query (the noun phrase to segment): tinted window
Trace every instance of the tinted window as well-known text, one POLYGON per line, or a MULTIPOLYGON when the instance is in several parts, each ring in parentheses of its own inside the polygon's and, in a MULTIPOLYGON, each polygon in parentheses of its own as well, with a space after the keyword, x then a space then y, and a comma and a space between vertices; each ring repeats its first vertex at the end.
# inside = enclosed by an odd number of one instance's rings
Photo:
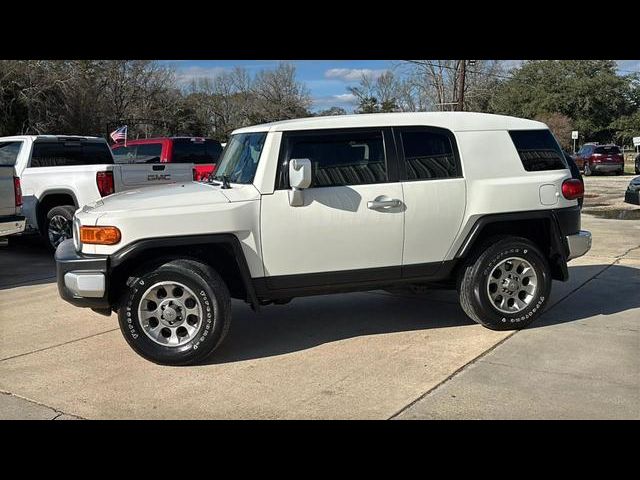
POLYGON ((288 156, 287 160, 294 158, 305 158, 311 160, 313 172, 311 188, 320 187, 382 183, 387 181, 387 175, 382 131, 360 132, 354 130, 353 132, 305 134, 298 136, 294 136, 290 139, 288 156))
POLYGON ((219 142, 213 140, 199 141, 195 141, 191 139, 176 139, 173 144, 172 162, 181 163, 208 164, 214 164, 218 161, 222 148, 219 142))
POLYGON ((447 134, 423 130, 410 130, 401 130, 401 135, 405 161, 407 180, 447 178, 457 177, 461 176, 453 150, 450 138, 447 134))
POLYGON ((252 183, 255 174, 266 137, 266 132, 256 132, 258 133, 237 134, 232 136, 226 146, 224 154, 220 160, 215 178, 219 179, 223 176, 227 176, 230 182, 235 183, 247 184, 252 183))
POLYGON ((22 142, 0 142, 0 166, 14 166, 21 148, 22 142))
POLYGON ((599 146, 594 149, 594 153, 599 154, 619 154, 621 153, 619 147, 615 146, 599 146))
POLYGON ((138 144, 135 156, 135 163, 160 163, 160 159, 162 150, 162 143, 154 143, 150 144, 138 144))
POLYGON ((568 168, 562 151, 549 130, 530 130, 528 131, 513 131, 509 132, 526 171, 533 171, 556 170, 568 168))
POLYGON ((135 163, 136 155, 136 151, 137 147, 135 145, 126 147, 122 146, 118 146, 112 147, 112 151, 114 156, 115 163, 135 163))
POLYGON ((49 142, 35 141, 33 147, 31 162, 30 167, 37 167, 62 166, 85 165, 114 164, 114 161, 110 149, 106 143, 98 142, 49 142))

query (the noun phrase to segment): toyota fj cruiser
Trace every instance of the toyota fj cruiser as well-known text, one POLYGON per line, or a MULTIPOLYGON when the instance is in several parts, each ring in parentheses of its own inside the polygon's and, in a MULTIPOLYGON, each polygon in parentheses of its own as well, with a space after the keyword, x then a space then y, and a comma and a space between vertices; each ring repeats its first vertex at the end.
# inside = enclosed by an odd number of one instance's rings
POLYGON ((583 194, 583 182, 573 178, 561 149, 545 124, 536 121, 486 114, 455 112, 449 113, 401 113, 320 117, 286 121, 238 129, 232 134, 211 183, 180 183, 115 194, 80 209, 74 218, 73 239, 61 243, 56 252, 59 293, 70 303, 109 315, 116 310, 123 336, 137 353, 156 363, 176 365, 200 362, 218 347, 230 327, 232 298, 242 299, 256 309, 264 305, 285 303, 300 296, 407 286, 458 288, 461 306, 470 318, 494 330, 520 329, 534 321, 548 304, 552 280, 568 280, 567 260, 586 254, 591 245, 591 233, 581 230, 578 200, 583 194))

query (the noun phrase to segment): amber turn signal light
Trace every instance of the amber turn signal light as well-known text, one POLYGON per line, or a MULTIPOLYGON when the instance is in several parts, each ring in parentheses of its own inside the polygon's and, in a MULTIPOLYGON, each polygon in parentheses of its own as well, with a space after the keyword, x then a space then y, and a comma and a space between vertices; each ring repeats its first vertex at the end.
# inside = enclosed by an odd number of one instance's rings
POLYGON ((96 227, 84 226, 80 226, 80 239, 82 243, 87 244, 113 245, 119 243, 121 239, 121 233, 118 228, 111 226, 100 226, 96 227))

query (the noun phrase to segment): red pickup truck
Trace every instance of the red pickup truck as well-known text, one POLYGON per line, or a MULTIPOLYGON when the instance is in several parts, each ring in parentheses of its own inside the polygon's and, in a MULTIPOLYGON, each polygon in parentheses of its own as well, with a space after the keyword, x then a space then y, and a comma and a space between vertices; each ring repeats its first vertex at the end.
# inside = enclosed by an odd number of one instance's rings
POLYGON ((164 137, 145 139, 129 140, 125 144, 116 144, 111 147, 116 163, 194 163, 194 180, 199 181, 205 180, 214 173, 222 150, 221 144, 216 140, 198 137, 164 137))

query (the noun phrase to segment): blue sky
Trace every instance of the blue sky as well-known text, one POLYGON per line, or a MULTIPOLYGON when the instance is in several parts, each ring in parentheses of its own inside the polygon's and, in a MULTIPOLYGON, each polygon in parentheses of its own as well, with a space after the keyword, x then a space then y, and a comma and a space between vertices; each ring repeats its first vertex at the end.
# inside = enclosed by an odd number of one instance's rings
MULTIPOLYGON (((362 74, 376 76, 389 69, 393 69, 398 66, 398 61, 390 60, 299 60, 286 62, 293 63, 296 67, 298 79, 306 84, 310 91, 313 99, 313 110, 319 110, 333 106, 339 106, 344 108, 348 111, 352 111, 354 104, 353 97, 347 92, 347 87, 357 85, 362 74)), ((255 73, 263 69, 272 69, 278 64, 279 60, 200 60, 196 61, 184 60, 178 61, 164 61, 176 69, 179 81, 184 84, 188 84, 194 78, 208 77, 212 78, 224 71, 231 70, 235 67, 243 67, 251 73, 255 73)), ((640 71, 640 60, 617 61, 621 70, 628 71, 640 71)), ((513 65, 517 65, 520 61, 508 61, 513 65)))

